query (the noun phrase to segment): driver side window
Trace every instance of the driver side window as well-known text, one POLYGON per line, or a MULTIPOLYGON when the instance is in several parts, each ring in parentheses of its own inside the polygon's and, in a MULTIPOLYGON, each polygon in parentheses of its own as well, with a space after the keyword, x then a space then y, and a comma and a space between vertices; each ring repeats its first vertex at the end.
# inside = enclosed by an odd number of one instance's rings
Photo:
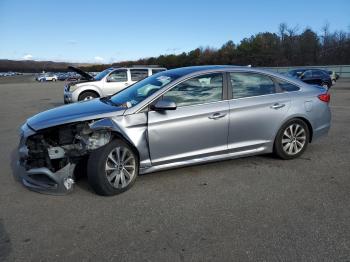
POLYGON ((223 75, 220 73, 215 73, 192 78, 183 82, 179 84, 163 95, 163 99, 169 99, 175 102, 178 107, 191 105, 208 103, 222 100, 223 86, 223 75))
POLYGON ((108 76, 107 81, 110 82, 126 82, 128 81, 127 76, 127 71, 125 70, 118 70, 113 72, 108 76))

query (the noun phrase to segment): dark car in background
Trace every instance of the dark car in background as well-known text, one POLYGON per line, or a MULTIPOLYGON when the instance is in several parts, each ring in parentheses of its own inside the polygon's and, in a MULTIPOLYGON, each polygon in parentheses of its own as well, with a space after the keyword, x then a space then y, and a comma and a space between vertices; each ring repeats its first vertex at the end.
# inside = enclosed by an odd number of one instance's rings
POLYGON ((332 86, 332 80, 328 72, 328 71, 323 70, 319 69, 294 69, 290 71, 289 70, 288 75, 297 78, 306 83, 311 84, 322 86, 328 89, 332 86))
POLYGON ((57 74, 57 78, 59 81, 63 81, 68 80, 66 79, 70 76, 69 75, 68 73, 59 73, 57 74))

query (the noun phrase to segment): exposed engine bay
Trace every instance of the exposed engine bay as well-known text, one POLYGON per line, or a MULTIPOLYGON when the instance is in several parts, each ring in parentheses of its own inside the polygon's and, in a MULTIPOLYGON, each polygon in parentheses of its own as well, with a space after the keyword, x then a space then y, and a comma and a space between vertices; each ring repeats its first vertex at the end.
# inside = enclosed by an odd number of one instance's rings
POLYGON ((26 162, 26 169, 43 167, 47 167, 53 172, 54 172, 64 167, 69 161, 87 154, 92 150, 96 149, 106 144, 110 141, 111 135, 109 131, 94 131, 90 129, 88 123, 83 123, 79 124, 71 124, 52 129, 49 129, 29 137, 26 144, 28 149, 28 158, 26 162))
POLYGON ((107 144, 111 139, 111 132, 107 130, 94 130, 89 127, 94 122, 83 122, 81 123, 74 123, 43 130, 28 137, 24 145, 22 145, 22 151, 25 147, 25 151, 24 157, 20 158, 20 164, 23 166, 27 173, 31 174, 32 181, 26 181, 24 182, 38 183, 43 182, 39 185, 45 184, 57 188, 63 183, 65 190, 70 190, 74 181, 73 173, 75 165, 85 156, 87 156, 90 152, 107 144))

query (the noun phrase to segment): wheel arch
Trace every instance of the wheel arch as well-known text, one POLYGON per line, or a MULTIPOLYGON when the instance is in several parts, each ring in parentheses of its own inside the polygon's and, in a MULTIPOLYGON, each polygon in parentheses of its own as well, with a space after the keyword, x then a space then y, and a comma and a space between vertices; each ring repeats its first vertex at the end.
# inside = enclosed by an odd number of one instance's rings
MULTIPOLYGON (((299 115, 295 115, 285 120, 281 125, 278 130, 279 131, 286 123, 292 120, 297 119, 302 120, 307 125, 309 133, 309 140, 310 144, 312 142, 313 134, 313 128, 311 122, 304 116, 299 115)), ((279 132, 277 132, 275 136, 276 137, 278 133, 279 132)))
POLYGON ((102 92, 101 88, 96 85, 91 84, 87 83, 86 84, 84 83, 83 85, 79 87, 74 91, 73 92, 74 101, 78 101, 79 96, 83 93, 86 92, 92 92, 96 93, 99 97, 102 97, 103 96, 103 92, 102 92))
POLYGON ((115 130, 113 130, 112 132, 111 130, 112 138, 113 139, 118 139, 122 140, 130 146, 137 155, 139 160, 140 160, 140 155, 139 151, 135 145, 120 132, 115 130))
POLYGON ((307 118, 303 117, 297 117, 294 119, 299 119, 305 122, 308 128, 309 134, 309 141, 311 144, 313 137, 313 128, 310 121, 307 118))
POLYGON ((78 98, 79 101, 80 99, 80 97, 84 94, 88 92, 93 93, 97 95, 97 97, 101 97, 101 95, 95 90, 89 89, 85 89, 87 90, 83 90, 83 91, 79 93, 78 98))
POLYGON ((112 137, 111 141, 113 139, 121 139, 131 147, 137 155, 140 161, 140 153, 138 148, 137 147, 129 137, 120 129, 118 125, 116 125, 113 121, 108 118, 107 118, 96 121, 89 127, 93 130, 99 131, 104 130, 111 132, 112 137))

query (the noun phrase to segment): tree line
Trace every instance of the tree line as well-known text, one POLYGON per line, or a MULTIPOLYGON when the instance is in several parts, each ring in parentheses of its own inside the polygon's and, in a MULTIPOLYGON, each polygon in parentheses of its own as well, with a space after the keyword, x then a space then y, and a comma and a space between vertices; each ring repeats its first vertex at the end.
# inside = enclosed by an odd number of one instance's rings
POLYGON ((336 31, 330 32, 328 24, 324 26, 319 34, 310 28, 306 28, 302 31, 297 27, 291 27, 284 23, 279 25, 278 32, 268 32, 258 33, 242 40, 236 44, 232 41, 228 41, 219 48, 204 47, 200 47, 188 52, 184 52, 180 54, 175 54, 161 55, 157 57, 144 58, 134 61, 125 61, 108 65, 101 65, 91 66, 85 69, 93 71, 99 71, 109 66, 155 65, 157 65, 168 68, 172 68, 195 65, 223 64, 240 65, 265 66, 292 66, 350 64, 350 33, 343 31, 336 31))
MULTIPOLYGON (((76 66, 81 66, 84 70, 97 72, 112 66, 118 67, 122 66, 143 65, 158 65, 169 69, 179 67, 198 65, 208 65, 215 64, 265 66, 302 66, 309 65, 313 66, 322 65, 350 64, 350 32, 340 31, 342 30, 330 31, 327 23, 318 34, 310 28, 300 30, 298 26, 292 27, 288 26, 285 22, 279 25, 277 32, 266 32, 258 33, 242 40, 238 44, 232 41, 228 41, 219 48, 205 47, 200 47, 188 52, 183 52, 180 54, 171 54, 139 59, 134 61, 127 61, 111 64, 89 65, 73 64, 76 66)), ((48 61, 24 61, 0 60, 0 71, 40 72, 44 70, 47 71, 67 71, 68 63, 60 63, 48 61)))

